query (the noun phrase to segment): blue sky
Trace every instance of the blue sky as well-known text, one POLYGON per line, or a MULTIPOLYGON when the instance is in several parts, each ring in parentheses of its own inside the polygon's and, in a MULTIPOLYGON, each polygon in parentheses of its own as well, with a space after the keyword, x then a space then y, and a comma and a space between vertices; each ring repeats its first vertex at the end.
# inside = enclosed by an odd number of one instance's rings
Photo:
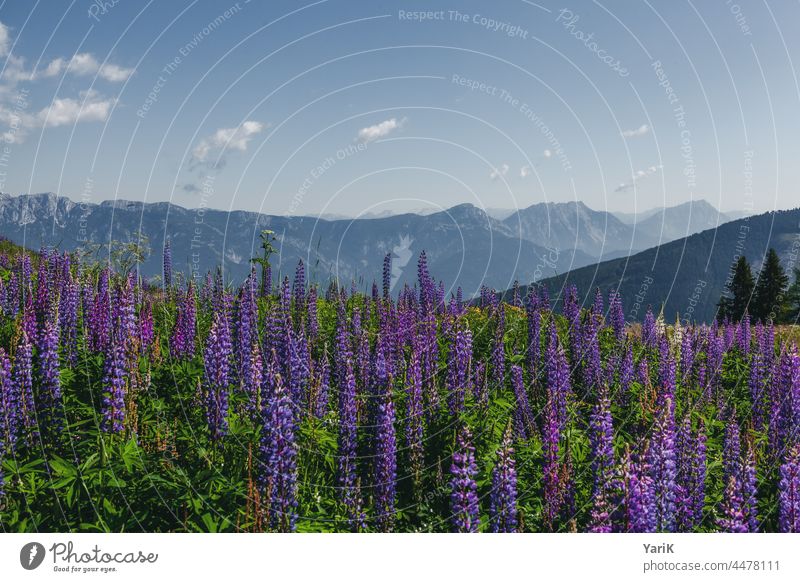
POLYGON ((180 2, 77 1, 60 3, 19 1, 0 2, 0 191, 12 193, 54 191, 76 200, 130 199, 288 214, 356 214, 400 209, 445 208, 465 201, 489 208, 523 207, 537 202, 580 200, 597 209, 631 211, 703 198, 723 209, 766 210, 798 206, 800 107, 800 41, 791 26, 800 21, 799 2, 527 2, 352 1, 180 2))

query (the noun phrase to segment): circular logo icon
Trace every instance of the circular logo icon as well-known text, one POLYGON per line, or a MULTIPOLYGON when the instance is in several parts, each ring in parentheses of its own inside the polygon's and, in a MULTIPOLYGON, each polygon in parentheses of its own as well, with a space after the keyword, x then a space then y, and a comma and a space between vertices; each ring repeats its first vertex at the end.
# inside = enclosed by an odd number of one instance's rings
POLYGON ((33 570, 40 566, 45 557, 45 549, 43 545, 37 542, 30 542, 23 546, 20 552, 20 562, 23 568, 27 570, 33 570))

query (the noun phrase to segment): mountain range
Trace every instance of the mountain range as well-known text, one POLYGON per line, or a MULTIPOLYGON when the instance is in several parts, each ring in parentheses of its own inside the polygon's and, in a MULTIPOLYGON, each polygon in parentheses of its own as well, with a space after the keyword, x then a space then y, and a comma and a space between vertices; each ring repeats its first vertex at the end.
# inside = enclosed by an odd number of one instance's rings
POLYGON ((304 261, 310 279, 325 282, 333 277, 365 287, 380 277, 384 254, 393 254, 392 287, 415 282, 417 254, 425 249, 431 273, 454 289, 461 285, 466 296, 476 295, 482 285, 503 289, 511 287, 514 281, 533 282, 630 254, 716 226, 729 218, 704 201, 696 201, 638 216, 627 224, 610 212, 592 210, 581 202, 538 204, 513 212, 501 220, 468 203, 439 212, 424 214, 411 213, 364 218, 331 220, 304 216, 275 216, 244 211, 224 211, 205 208, 189 209, 165 202, 145 203, 120 200, 96 203, 77 203, 65 197, 48 193, 14 196, 0 194, 0 233, 14 242, 34 249, 48 245, 71 251, 94 246, 101 256, 110 241, 135 241, 143 234, 152 251, 140 267, 143 276, 161 275, 163 243, 169 237, 176 271, 204 273, 221 266, 227 276, 240 281, 250 270, 250 258, 259 255, 259 233, 264 229, 274 230, 279 239, 280 254, 273 258, 273 264, 283 274, 291 274, 300 258, 304 261))

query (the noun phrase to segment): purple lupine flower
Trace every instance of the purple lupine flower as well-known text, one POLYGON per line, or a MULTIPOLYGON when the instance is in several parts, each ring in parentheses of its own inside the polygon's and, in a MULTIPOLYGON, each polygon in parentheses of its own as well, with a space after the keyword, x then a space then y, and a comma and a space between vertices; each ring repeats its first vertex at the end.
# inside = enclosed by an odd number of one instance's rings
POLYGON ((163 252, 163 268, 164 288, 168 289, 172 287, 172 261, 171 242, 169 238, 167 238, 164 245, 163 252))
POLYGON ((726 425, 722 454, 723 481, 727 484, 731 477, 734 476, 740 479, 741 459, 741 442, 739 425, 736 419, 736 413, 734 408, 726 425))
POLYGON ((737 335, 737 342, 739 350, 745 355, 749 355, 750 351, 752 333, 751 326, 751 319, 749 314, 745 310, 745 313, 741 320, 737 330, 739 332, 737 335))
POLYGON ((800 533, 800 444, 795 444, 787 453, 785 461, 780 469, 779 496, 779 528, 782 533, 800 533))
POLYGON ((653 484, 653 491, 655 499, 655 520, 656 530, 662 532, 675 532, 676 506, 676 472, 674 405, 670 399, 666 399, 662 404, 656 417, 653 435, 650 441, 647 460, 653 484))
POLYGON ((620 366, 619 381, 619 397, 620 403, 626 403, 630 387, 634 379, 634 367, 633 352, 630 343, 626 348, 625 355, 620 366))
POLYGON ((311 412, 317 418, 323 418, 327 413, 329 402, 330 376, 330 367, 328 362, 327 347, 324 352, 316 362, 312 361, 313 393, 311 404, 311 412))
POLYGON ((318 302, 318 293, 316 285, 311 285, 307 294, 307 307, 306 311, 307 327, 307 332, 308 336, 311 340, 315 340, 319 333, 318 302))
POLYGON ((344 362, 345 372, 345 380, 340 386, 338 409, 339 409, 338 449, 337 460, 337 481, 340 493, 339 497, 346 510, 350 528, 358 530, 363 528, 364 517, 361 511, 360 495, 357 483, 357 420, 356 397, 356 385, 352 362, 349 358, 344 362))
POLYGON ((623 518, 622 531, 628 532, 645 533, 656 531, 656 509, 653 482, 646 464, 637 459, 631 452, 627 451, 622 464, 621 477, 623 492, 623 518))
MULTIPOLYGON (((765 398, 766 392, 765 388, 766 374, 766 367, 764 355, 760 350, 753 350, 750 359, 750 370, 748 384, 753 410, 753 417, 756 430, 760 430, 764 427, 765 417, 764 411, 765 405, 765 398)), ((762 329, 759 321, 758 330, 762 329)))
POLYGON ((609 314, 611 326, 618 341, 623 341, 625 337, 625 318, 620 293, 616 290, 612 290, 609 295, 609 314))
POLYGON ((756 466, 755 452, 754 447, 750 444, 742 463, 742 483, 741 481, 743 503, 742 507, 746 516, 748 531, 753 532, 758 532, 760 528, 760 522, 758 516, 757 485, 756 466))
POLYGON ((11 363, 4 349, 0 346, 0 448, 6 442, 9 448, 14 451, 22 423, 21 395, 16 384, 12 381, 11 370, 11 363))
POLYGON ((722 501, 721 514, 718 518, 717 525, 721 531, 729 533, 748 533, 747 517, 743 508, 742 489, 741 484, 737 476, 733 475, 729 477, 722 501))
POLYGON ((613 426, 607 387, 603 386, 600 390, 599 399, 593 410, 590 420, 590 440, 592 455, 592 470, 594 475, 592 520, 591 531, 601 533, 608 533, 612 532, 611 517, 611 493, 613 486, 614 453, 613 448, 613 426))
POLYGON ((395 415, 390 383, 384 387, 384 393, 378 396, 380 401, 377 407, 376 422, 375 479, 375 504, 377 524, 382 531, 391 531, 395 515, 396 477, 396 436, 394 424, 395 415))
POLYGON ((292 397, 294 404, 299 407, 305 401, 307 396, 311 370, 310 364, 311 360, 310 352, 308 342, 303 328, 299 333, 289 335, 289 360, 288 365, 289 383, 289 392, 292 397))
POLYGON ((145 353, 151 346, 155 338, 154 323, 152 309, 152 302, 146 295, 142 302, 139 315, 139 332, 138 336, 142 353, 145 353))
POLYGON ((517 512, 517 474, 515 466, 511 427, 509 426, 506 430, 500 447, 497 452, 497 462, 492 471, 492 488, 490 498, 490 525, 492 533, 505 533, 516 532, 518 527, 517 512))
POLYGON ((494 311, 495 315, 495 323, 494 336, 492 345, 491 364, 492 376, 498 385, 502 385, 505 379, 506 367, 504 338, 505 334, 505 311, 502 304, 494 311))
POLYGON ((578 352, 581 356, 583 367, 583 372, 584 388, 589 391, 593 390, 602 380, 602 371, 599 336, 599 318, 603 316, 594 311, 595 307, 593 307, 586 322, 582 327, 581 332, 581 343, 578 352))
POLYGON ((472 354, 472 333, 466 325, 457 324, 457 329, 448 356, 448 373, 447 377, 449 410, 452 415, 457 415, 464 409, 465 395, 469 390, 470 373, 472 354))
POLYGON ((109 290, 109 272, 107 268, 101 271, 98 278, 97 291, 94 298, 89 316, 89 346, 92 351, 101 352, 105 352, 111 339, 111 298, 109 290))
POLYGON ((559 426, 558 413, 557 392, 552 387, 548 387, 548 397, 544 413, 544 422, 542 438, 542 445, 544 457, 543 476, 543 483, 544 523, 547 530, 554 531, 556 520, 563 501, 563 492, 560 474, 560 466, 559 453, 561 434, 559 426))
POLYGON ((258 342, 251 343, 251 349, 240 378, 242 391, 247 397, 246 409, 253 421, 256 422, 262 409, 261 398, 261 388, 264 378, 264 366, 263 359, 258 342))
POLYGON ((513 284, 511 304, 515 307, 521 307, 522 305, 520 294, 520 287, 519 280, 515 280, 513 284))
POLYGON ((646 347, 655 349, 657 341, 657 332, 654 315, 651 306, 648 306, 642 326, 642 339, 646 347))
POLYGON ((104 432, 113 433, 120 433, 124 430, 125 410, 126 378, 127 374, 124 349, 121 339, 114 338, 105 361, 104 374, 102 385, 102 416, 101 427, 104 432))
POLYGON ((36 429, 36 412, 33 393, 33 348, 26 332, 23 328, 16 347, 13 370, 13 380, 16 392, 19 394, 22 417, 22 424, 29 436, 36 436, 31 434, 36 429))
POLYGON ((39 365, 39 379, 40 395, 38 403, 40 407, 38 416, 40 424, 43 422, 47 425, 59 428, 61 420, 61 388, 58 350, 59 340, 58 327, 51 317, 47 317, 42 340, 41 350, 38 355, 39 365))
POLYGON ((170 352, 172 356, 177 359, 191 358, 194 354, 195 350, 196 328, 196 303, 194 285, 192 281, 190 281, 185 295, 178 306, 176 320, 172 335, 170 339, 170 352))
POLYGON ((78 338, 78 306, 80 289, 78 283, 70 277, 64 281, 64 287, 60 295, 60 304, 58 310, 60 329, 61 327, 61 340, 64 345, 67 361, 70 365, 74 365, 76 360, 78 346, 77 342, 78 338))
POLYGON ((392 253, 390 252, 384 256, 382 277, 383 291, 383 299, 389 299, 390 297, 392 274, 392 253))
POLYGON ((481 360, 475 365, 472 383, 475 400, 478 406, 481 410, 485 411, 488 406, 489 396, 487 372, 487 367, 486 362, 481 360))
POLYGON ((555 418, 559 433, 566 427, 567 419, 567 402, 571 396, 572 390, 569 375, 569 366, 558 336, 555 325, 554 318, 550 318, 548 341, 546 352, 546 362, 548 397, 552 396, 555 418))
POLYGON ((228 394, 231 377, 231 354, 232 350, 227 315, 224 309, 215 312, 213 322, 207 340, 204 355, 205 372, 206 414, 210 433, 213 440, 218 440, 226 435, 228 427, 228 394))
POLYGON ((419 350, 412 346, 409 363, 406 369, 405 382, 406 400, 407 404, 406 413, 406 440, 410 452, 411 466, 418 479, 423 467, 423 456, 424 420, 422 382, 422 372, 420 362, 419 350))
POLYGON ((451 520, 454 531, 460 533, 477 533, 479 526, 479 502, 477 494, 477 485, 475 479, 478 473, 474 455, 474 449, 471 441, 472 437, 468 427, 464 427, 458 434, 456 448, 453 454, 450 471, 451 477, 451 520))
POLYGON ((541 314, 538 296, 536 292, 535 287, 531 286, 528 293, 526 304, 528 346, 527 357, 528 367, 531 377, 535 381, 537 380, 539 371, 541 346, 540 342, 541 336, 541 314))
POLYGON ((260 452, 264 470, 261 480, 261 488, 267 502, 271 527, 283 532, 295 531, 297 515, 297 445, 295 439, 295 424, 292 401, 282 381, 280 374, 275 374, 275 384, 271 391, 270 402, 264 413, 260 452))
POLYGON ((695 435, 691 429, 691 420, 688 415, 676 433, 676 524, 678 531, 691 531, 701 523, 705 492, 705 475, 706 435, 702 421, 695 435))
POLYGON ((294 303, 297 309, 300 309, 305 303, 305 267, 302 259, 300 259, 296 268, 295 273, 292 290, 292 294, 294 298, 294 303))
POLYGON ((529 405, 528 395, 523 382, 523 371, 520 366, 514 365, 511 369, 511 375, 512 383, 515 399, 515 406, 513 419, 514 433, 518 439, 527 439, 530 435, 534 427, 533 413, 529 405))

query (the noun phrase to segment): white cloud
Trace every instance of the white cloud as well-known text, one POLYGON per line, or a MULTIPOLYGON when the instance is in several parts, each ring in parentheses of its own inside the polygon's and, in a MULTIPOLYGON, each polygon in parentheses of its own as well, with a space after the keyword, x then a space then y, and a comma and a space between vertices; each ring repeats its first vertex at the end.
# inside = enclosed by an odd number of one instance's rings
POLYGON ((639 181, 648 177, 656 173, 663 168, 662 164, 657 166, 651 166, 644 170, 639 170, 634 173, 629 181, 621 183, 613 192, 623 192, 632 189, 639 181))
POLYGON ((0 57, 8 56, 9 52, 11 40, 8 27, 0 21, 0 57))
POLYGON ((110 111, 117 100, 110 98, 101 98, 95 92, 91 92, 82 95, 82 99, 78 100, 70 98, 60 98, 54 99, 50 106, 43 109, 35 115, 41 127, 55 127, 74 124, 82 122, 106 121, 110 111))
POLYGON ((193 158, 199 162, 206 162, 212 154, 216 153, 220 158, 226 150, 233 150, 242 152, 246 151, 250 140, 264 129, 265 125, 257 121, 246 121, 239 126, 232 128, 220 128, 213 134, 201 140, 193 151, 193 158))
POLYGON ((510 169, 508 164, 504 163, 501 166, 494 168, 490 174, 490 180, 496 180, 501 177, 506 175, 510 169))
POLYGON ((520 168, 520 177, 525 178, 531 173, 531 170, 529 166, 524 166, 520 168))
POLYGON ((358 140, 364 143, 367 143, 386 136, 396 129, 400 128, 403 124, 405 120, 398 121, 396 118, 391 118, 378 124, 362 128, 358 133, 358 140))
POLYGON ((642 137, 650 132, 650 126, 644 124, 635 129, 628 130, 624 130, 621 134, 624 138, 629 138, 642 137))
POLYGON ((133 72, 133 69, 123 68, 117 65, 108 63, 102 64, 90 53, 78 53, 68 60, 60 57, 53 60, 41 71, 36 76, 42 78, 54 77, 65 72, 72 75, 79 76, 91 76, 95 75, 110 82, 121 82, 127 80, 133 72))
POLYGON ((545 149, 542 155, 546 158, 550 158, 552 155, 552 151, 549 149, 545 149))

